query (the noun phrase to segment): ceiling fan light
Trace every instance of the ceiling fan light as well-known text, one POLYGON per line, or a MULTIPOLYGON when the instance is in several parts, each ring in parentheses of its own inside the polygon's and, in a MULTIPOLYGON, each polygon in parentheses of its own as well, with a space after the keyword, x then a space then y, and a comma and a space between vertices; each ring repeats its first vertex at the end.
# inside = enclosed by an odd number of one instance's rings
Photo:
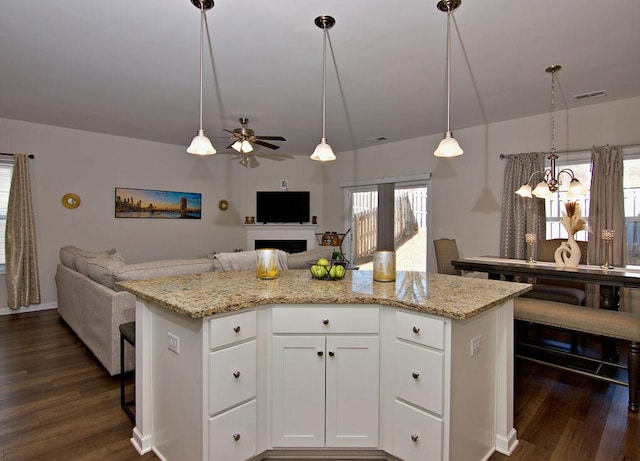
POLYGON ((530 185, 528 184, 523 184, 515 193, 518 195, 522 197, 528 198, 532 198, 532 189, 530 185))
POLYGON ((211 142, 205 135, 203 130, 198 130, 198 134, 193 139, 191 143, 187 149, 187 152, 191 154, 204 156, 216 154, 216 151, 211 142))
POLYGON ((310 158, 313 160, 324 162, 328 161, 332 161, 336 159, 336 158, 330 145, 326 142, 326 138, 322 138, 321 142, 317 145, 313 153, 310 158))
POLYGON ((245 140, 243 140, 241 144, 241 148, 243 153, 249 153, 253 151, 253 147, 251 143, 249 141, 245 140))
POLYGON ((453 157, 457 156, 462 155, 464 151, 462 149, 459 145, 457 141, 453 136, 452 132, 448 130, 443 138, 434 152, 434 156, 439 157, 453 157))
POLYGON ((539 198, 547 198, 552 196, 552 193, 547 182, 543 180, 539 182, 533 190, 532 193, 535 196, 539 198))
POLYGON ((235 150, 240 153, 242 153, 242 142, 239 140, 238 140, 234 142, 231 147, 235 150))

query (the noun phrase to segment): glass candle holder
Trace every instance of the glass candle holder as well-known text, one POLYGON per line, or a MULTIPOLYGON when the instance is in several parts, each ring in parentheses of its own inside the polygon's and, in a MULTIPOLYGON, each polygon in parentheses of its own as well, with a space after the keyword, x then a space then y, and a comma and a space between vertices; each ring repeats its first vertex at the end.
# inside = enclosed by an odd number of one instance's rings
POLYGON ((525 236, 525 242, 527 243, 528 247, 528 262, 533 264, 534 260, 533 258, 534 254, 534 246, 537 240, 537 235, 534 233, 526 233, 525 236))
POLYGON ((605 269, 609 269, 613 267, 609 262, 611 253, 611 244, 614 239, 615 235, 615 230, 611 229, 601 229, 601 238, 605 243, 605 262, 601 267, 605 269))

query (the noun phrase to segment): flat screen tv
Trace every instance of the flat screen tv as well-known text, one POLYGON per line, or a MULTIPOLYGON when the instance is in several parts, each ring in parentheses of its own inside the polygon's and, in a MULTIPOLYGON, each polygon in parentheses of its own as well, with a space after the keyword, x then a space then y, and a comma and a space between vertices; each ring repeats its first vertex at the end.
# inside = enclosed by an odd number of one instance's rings
POLYGON ((310 220, 310 191, 257 191, 256 223, 308 223, 310 220))

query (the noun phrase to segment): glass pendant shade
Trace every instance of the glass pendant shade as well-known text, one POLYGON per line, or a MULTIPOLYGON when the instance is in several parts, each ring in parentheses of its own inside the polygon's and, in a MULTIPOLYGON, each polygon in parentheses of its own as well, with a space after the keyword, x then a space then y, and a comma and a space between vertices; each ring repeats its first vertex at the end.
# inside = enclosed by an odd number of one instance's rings
POLYGON ((442 139, 434 153, 434 156, 439 157, 453 157, 457 156, 462 155, 464 151, 462 149, 459 145, 457 141, 453 136, 453 133, 449 131, 445 133, 445 137, 442 139))
POLYGON ((198 130, 198 134, 193 139, 187 150, 188 153, 196 155, 211 155, 217 153, 211 142, 205 135, 203 130, 198 130))
POLYGON ((523 184, 515 193, 518 195, 522 197, 528 198, 532 198, 532 190, 530 185, 528 184, 523 184))
POLYGON ((547 182, 545 181, 540 181, 533 190, 532 193, 535 196, 541 198, 547 198, 552 196, 552 193, 547 182))
POLYGON ((253 147, 251 143, 249 141, 245 140, 239 141, 241 140, 237 140, 231 147, 235 150, 240 153, 249 153, 253 151, 253 147))
POLYGON ((579 198, 585 196, 587 193, 587 188, 581 183, 577 179, 573 178, 570 183, 567 195, 570 198, 579 198))
POLYGON ((328 161, 332 161, 336 159, 336 158, 330 145, 327 143, 325 138, 322 138, 321 142, 316 147, 311 157, 312 160, 321 161, 325 162, 328 161))

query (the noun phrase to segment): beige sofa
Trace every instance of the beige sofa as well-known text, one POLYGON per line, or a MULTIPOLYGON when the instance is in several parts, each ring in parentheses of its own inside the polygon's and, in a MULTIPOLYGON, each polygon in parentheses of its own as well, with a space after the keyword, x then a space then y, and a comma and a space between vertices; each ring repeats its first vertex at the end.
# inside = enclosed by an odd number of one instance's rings
MULTIPOLYGON (((57 289, 58 311, 61 316, 109 373, 115 375, 120 373, 119 324, 135 321, 135 296, 130 293, 113 289, 116 281, 141 280, 159 277, 201 273, 205 272, 255 268, 255 251, 214 254, 211 258, 166 260, 129 264, 115 249, 99 252, 83 250, 74 246, 65 246, 60 249, 60 259, 55 278, 57 289)), ((308 267, 307 262, 323 257, 329 258, 336 247, 323 246, 302 253, 288 254, 280 251, 279 263, 281 269, 303 269, 308 267)), ((127 347, 125 362, 125 371, 134 369, 134 351, 127 347)))

